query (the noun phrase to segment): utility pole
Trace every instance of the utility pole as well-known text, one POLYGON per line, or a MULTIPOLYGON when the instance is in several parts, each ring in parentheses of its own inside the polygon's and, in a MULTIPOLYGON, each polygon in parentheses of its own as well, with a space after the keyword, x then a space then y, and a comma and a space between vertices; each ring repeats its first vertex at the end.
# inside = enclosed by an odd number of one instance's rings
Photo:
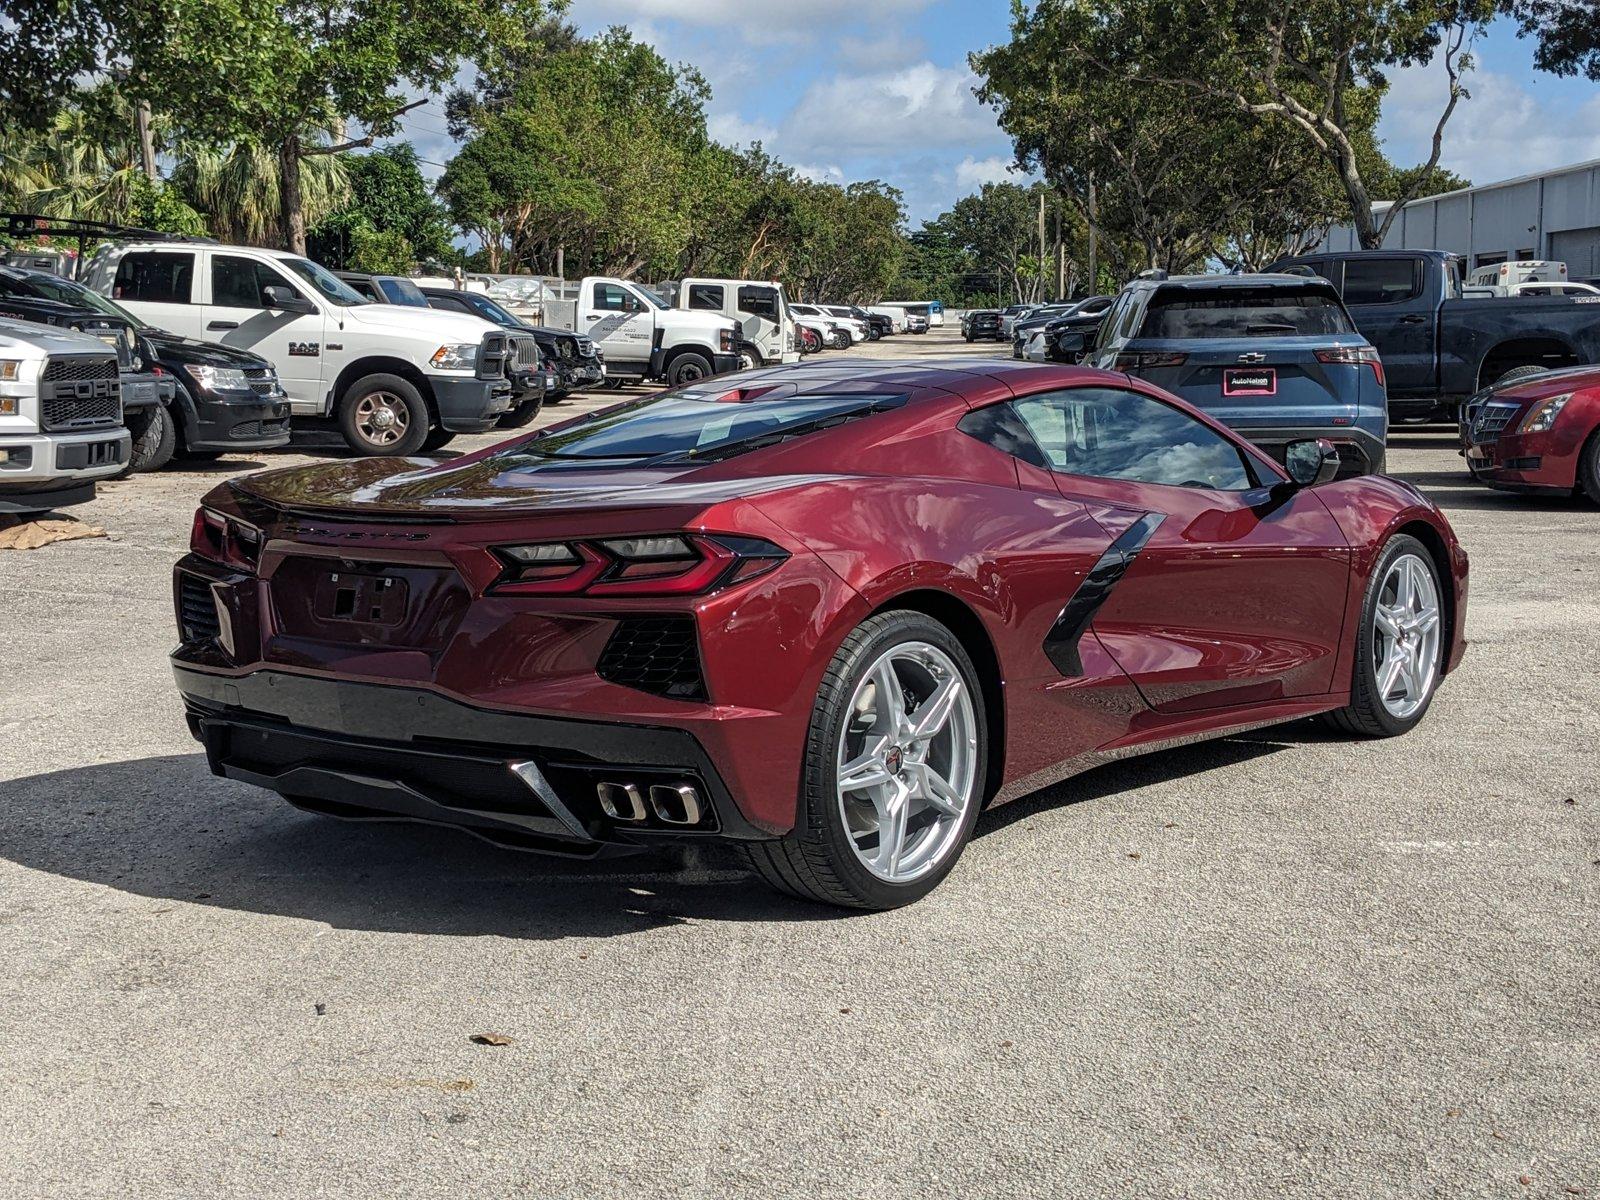
POLYGON ((153 138, 151 127, 151 110, 147 100, 139 100, 136 104, 136 126, 140 147, 142 169, 149 182, 153 183, 157 182, 157 174, 153 138))
POLYGON ((1096 230, 1097 212, 1096 186, 1092 175, 1089 180, 1088 201, 1088 280, 1087 289, 1090 294, 1097 294, 1099 289, 1098 277, 1097 234, 1096 230))
POLYGON ((1046 235, 1045 192, 1041 186, 1039 194, 1038 231, 1039 246, 1038 265, 1038 286, 1039 294, 1036 298, 1041 301, 1045 298, 1043 294, 1045 286, 1045 266, 1047 258, 1046 235))

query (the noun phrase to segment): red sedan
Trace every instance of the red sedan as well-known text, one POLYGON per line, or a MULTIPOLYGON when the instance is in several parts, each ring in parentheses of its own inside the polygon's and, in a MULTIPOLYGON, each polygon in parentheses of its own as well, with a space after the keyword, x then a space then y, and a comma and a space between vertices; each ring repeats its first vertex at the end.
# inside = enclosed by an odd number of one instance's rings
POLYGON ((1473 477, 1494 488, 1537 494, 1570 495, 1579 490, 1600 504, 1600 368, 1588 366, 1573 369, 1533 374, 1479 393, 1464 407, 1461 428, 1463 448, 1473 477))
POLYGON ((1128 376, 1063 366, 973 362, 794 366, 741 374, 635 400, 452 461, 367 459, 266 473, 224 484, 206 498, 174 582, 182 642, 173 659, 190 724, 216 773, 275 790, 302 808, 343 818, 447 823, 502 845, 574 855, 708 837, 736 842, 767 881, 798 896, 883 909, 921 898, 952 869, 983 808, 1125 754, 1321 713, 1352 734, 1389 737, 1412 729, 1462 655, 1468 562, 1443 515, 1409 484, 1377 475, 1332 482, 1339 458, 1328 442, 1295 442, 1283 467, 1185 403, 1128 376))

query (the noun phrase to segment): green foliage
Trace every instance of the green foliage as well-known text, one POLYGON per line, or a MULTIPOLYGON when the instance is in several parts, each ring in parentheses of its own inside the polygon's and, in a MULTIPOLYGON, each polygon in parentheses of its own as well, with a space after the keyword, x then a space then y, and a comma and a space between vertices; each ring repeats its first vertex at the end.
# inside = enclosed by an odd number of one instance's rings
POLYGON ((1600 3, 1595 0, 1506 0, 1502 7, 1517 20, 1521 35, 1538 39, 1534 62, 1538 69, 1562 76, 1581 74, 1592 81, 1600 82, 1600 3))
POLYGON ((453 259, 452 228, 446 212, 435 198, 422 174, 414 148, 402 141, 369 154, 352 154, 341 159, 348 181, 348 199, 343 205, 315 225, 308 236, 308 253, 332 267, 402 273, 417 261, 442 263, 453 259), (406 260, 404 268, 357 266, 356 256, 380 256, 391 262, 402 252, 406 260))
POLYGON ((379 231, 364 223, 357 223, 349 229, 348 251, 344 265, 347 269, 380 274, 408 274, 417 257, 413 244, 398 230, 379 231))

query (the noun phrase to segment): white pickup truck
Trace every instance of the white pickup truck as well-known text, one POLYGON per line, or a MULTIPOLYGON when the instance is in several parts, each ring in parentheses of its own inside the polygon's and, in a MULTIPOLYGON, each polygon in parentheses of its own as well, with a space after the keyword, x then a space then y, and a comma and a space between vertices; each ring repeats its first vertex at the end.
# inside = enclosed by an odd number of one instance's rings
POLYGON ((94 499, 96 481, 118 474, 129 461, 131 442, 123 421, 118 355, 98 337, 31 322, 0 319, 0 513, 23 514, 42 512, 94 499))
POLYGON ((476 316, 370 303, 322 266, 287 252, 198 241, 118 242, 99 251, 85 272, 84 282, 158 328, 251 351, 268 359, 276 368, 295 416, 333 417, 350 448, 367 455, 407 455, 440 447, 458 433, 489 431, 513 403, 506 362, 511 351, 506 331, 476 316))
POLYGON ((660 381, 674 386, 739 369, 737 323, 721 315, 671 308, 651 291, 631 281, 605 277, 585 277, 581 282, 576 297, 545 302, 543 321, 546 326, 570 330, 591 337, 603 352, 608 381, 660 381))

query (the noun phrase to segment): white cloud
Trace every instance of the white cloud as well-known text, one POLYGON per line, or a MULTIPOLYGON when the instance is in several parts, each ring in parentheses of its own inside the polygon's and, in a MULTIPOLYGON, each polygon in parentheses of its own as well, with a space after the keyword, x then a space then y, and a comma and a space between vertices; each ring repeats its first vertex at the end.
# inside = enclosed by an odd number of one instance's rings
MULTIPOLYGON (((1600 157, 1600 95, 1576 103, 1559 95, 1557 86, 1536 76, 1525 83, 1503 74, 1480 70, 1467 78, 1471 98, 1461 102, 1445 129, 1441 165, 1470 179, 1475 184, 1485 184, 1600 157)), ((1434 125, 1447 99, 1444 74, 1438 66, 1410 68, 1394 72, 1379 129, 1388 156, 1403 167, 1422 162, 1429 156, 1434 125)))
POLYGON ((1014 159, 1008 155, 999 155, 978 159, 968 155, 955 167, 955 179, 958 187, 965 192, 978 190, 983 184, 1014 180, 1018 177, 1013 170, 1014 159))
MULTIPOLYGON (((864 15, 860 0, 805 0, 797 4, 787 0, 588 0, 581 14, 586 25, 594 22, 632 24, 641 21, 668 19, 691 25, 734 31, 753 44, 772 44, 800 34, 808 36, 834 28, 841 22, 858 20, 864 15)), ((872 19, 885 22, 912 16, 927 6, 932 0, 873 0, 872 19)))
POLYGON ((709 116, 707 123, 708 131, 713 139, 726 145, 741 147, 757 141, 770 145, 778 133, 776 127, 758 120, 747 120, 737 113, 725 112, 709 116))
POLYGON ((842 167, 836 164, 821 165, 805 164, 792 164, 792 169, 801 178, 821 183, 843 184, 846 180, 842 167))
POLYGON ((812 153, 890 153, 938 145, 990 150, 1000 137, 993 114, 979 105, 971 90, 977 78, 964 67, 940 67, 926 61, 879 74, 839 74, 811 83, 783 124, 784 144, 812 153))

